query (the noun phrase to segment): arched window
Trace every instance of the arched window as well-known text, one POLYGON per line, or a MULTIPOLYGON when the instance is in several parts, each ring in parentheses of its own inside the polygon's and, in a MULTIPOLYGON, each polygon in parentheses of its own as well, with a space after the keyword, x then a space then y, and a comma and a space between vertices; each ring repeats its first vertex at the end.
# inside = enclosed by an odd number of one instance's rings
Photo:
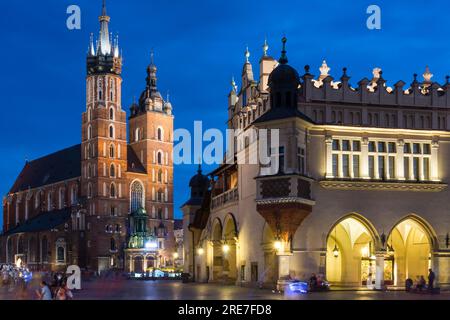
POLYGON ((50 211, 51 211, 53 207, 53 203, 52 194, 53 193, 49 192, 47 198, 47 210, 50 211))
POLYGON ((114 164, 111 164, 110 169, 110 177, 115 177, 115 168, 114 164))
POLYGON ((65 201, 65 192, 63 188, 60 188, 59 191, 59 209, 62 209, 64 207, 65 201))
POLYGON ((163 135, 162 128, 158 128, 157 131, 157 139, 160 141, 164 140, 163 139, 163 135))
POLYGON ((110 79, 110 100, 113 101, 114 99, 114 83, 113 79, 110 79))
POLYGON ((162 189, 159 189, 157 193, 157 199, 159 202, 163 202, 164 200, 164 193, 162 189))
POLYGON ((111 198, 115 198, 116 196, 116 190, 115 185, 113 182, 110 186, 110 196, 111 198))
POLYGON ((45 263, 48 262, 48 241, 46 236, 45 235, 42 239, 41 244, 41 262, 45 263))
POLYGON ((65 260, 65 248, 62 246, 58 246, 57 249, 57 261, 60 262, 64 262, 65 260))
POLYGON ((161 168, 158 172, 158 182, 162 182, 162 171, 161 168))
POLYGON ((114 110, 115 109, 111 108, 109 110, 109 118, 110 120, 114 120, 114 110))
POLYGON ((88 187, 87 195, 89 199, 90 198, 92 197, 92 186, 89 182, 88 187))
POLYGON ((120 224, 116 224, 115 227, 115 231, 116 233, 120 233, 121 232, 121 228, 120 224))
POLYGON ((109 154, 110 152, 110 157, 113 158, 114 158, 115 154, 115 151, 114 144, 111 144, 110 147, 109 154))
POLYGON ((38 193, 40 192, 36 193, 35 198, 35 202, 34 204, 36 210, 39 206, 40 200, 40 193, 38 193))
POLYGON ((138 181, 134 181, 131 185, 130 189, 131 191, 131 199, 130 197, 131 203, 131 212, 133 212, 142 207, 143 209, 144 205, 144 189, 142 184, 138 181))
POLYGON ((99 78, 98 81, 97 85, 98 95, 98 100, 102 100, 103 98, 103 83, 102 78, 99 78))
POLYGON ((140 129, 138 128, 136 128, 135 133, 135 142, 139 141, 140 139, 140 129))
POLYGON ((162 152, 158 152, 157 155, 157 162, 158 164, 162 164, 163 161, 162 158, 163 157, 162 152))
POLYGON ((111 125, 109 127, 109 136, 110 138, 114 138, 114 127, 115 126, 111 125))
POLYGON ((88 126, 87 135, 87 139, 91 139, 92 137, 92 129, 91 125, 88 126))
POLYGON ((76 185, 72 187, 71 192, 71 204, 73 205, 77 203, 77 187, 76 185))
POLYGON ((89 123, 92 119, 92 109, 90 108, 88 108, 88 121, 89 123))
POLYGON ((116 247, 116 242, 114 238, 111 238, 110 243, 110 249, 111 251, 115 251, 117 250, 116 247))

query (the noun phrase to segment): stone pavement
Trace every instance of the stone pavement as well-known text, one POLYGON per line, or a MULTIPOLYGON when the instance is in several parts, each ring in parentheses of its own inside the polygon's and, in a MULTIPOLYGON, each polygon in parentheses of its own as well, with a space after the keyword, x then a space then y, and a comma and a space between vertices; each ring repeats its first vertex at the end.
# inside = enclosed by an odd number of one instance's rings
MULTIPOLYGON (((359 290, 354 292, 348 290, 311 293, 302 295, 298 294, 284 295, 265 289, 247 288, 235 286, 227 286, 216 284, 199 284, 189 283, 185 284, 180 281, 160 280, 156 281, 128 280, 119 277, 118 279, 98 279, 91 281, 84 281, 82 284, 83 290, 73 292, 76 300, 181 300, 185 299, 194 300, 276 300, 284 299, 291 300, 414 300, 450 300, 450 292, 443 292, 439 295, 415 294, 398 291, 380 292, 359 290)), ((14 288, 0 287, 0 300, 29 299, 35 299, 34 291, 39 287, 37 279, 24 291, 14 288)))

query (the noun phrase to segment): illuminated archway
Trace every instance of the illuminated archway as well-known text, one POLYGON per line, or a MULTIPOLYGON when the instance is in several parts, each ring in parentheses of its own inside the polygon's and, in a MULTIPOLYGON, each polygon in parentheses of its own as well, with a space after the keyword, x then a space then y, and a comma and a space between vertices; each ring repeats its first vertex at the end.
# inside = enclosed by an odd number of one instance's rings
POLYGON ((226 217, 224 221, 223 234, 223 243, 222 247, 223 259, 223 273, 224 277, 226 277, 228 281, 236 281, 238 275, 237 272, 237 254, 236 250, 237 244, 236 242, 237 238, 237 228, 234 216, 230 212, 226 217))
POLYGON ((411 214, 397 223, 390 233, 387 242, 387 252, 389 257, 393 260, 392 273, 392 281, 394 285, 404 285, 405 280, 409 278, 416 282, 417 277, 424 276, 425 280, 427 278, 428 270, 431 266, 431 252, 435 241, 434 232, 428 224, 420 218, 411 214))
POLYGON ((339 220, 332 228, 327 238, 326 273, 327 279, 331 282, 340 285, 344 285, 357 286, 366 284, 367 277, 371 273, 374 277, 375 271, 375 258, 374 254, 378 247, 378 237, 376 231, 370 223, 360 215, 352 214, 339 220))
MULTIPOLYGON (((276 249, 274 245, 276 240, 276 238, 270 227, 267 221, 264 225, 263 230, 262 244, 264 255, 264 270, 262 270, 262 274, 263 282, 269 284, 273 284, 277 282, 278 276, 278 266, 277 262, 276 249)), ((252 275, 252 279, 257 279, 257 275, 252 275)))
POLYGON ((222 239, 222 225, 220 219, 215 219, 213 225, 210 238, 212 243, 213 259, 212 263, 213 267, 213 279, 218 280, 222 276, 223 268, 223 262, 222 239))
POLYGON ((140 256, 135 256, 133 260, 134 264, 134 272, 139 273, 140 273, 144 272, 143 257, 139 255, 140 256))

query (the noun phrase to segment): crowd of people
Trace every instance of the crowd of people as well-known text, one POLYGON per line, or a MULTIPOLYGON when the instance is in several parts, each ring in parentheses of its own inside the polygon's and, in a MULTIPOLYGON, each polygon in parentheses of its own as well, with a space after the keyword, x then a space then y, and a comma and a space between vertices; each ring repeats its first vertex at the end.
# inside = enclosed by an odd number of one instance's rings
POLYGON ((429 269, 428 279, 428 283, 423 275, 418 276, 417 275, 415 283, 412 279, 408 278, 405 282, 406 291, 411 292, 417 292, 419 293, 424 292, 428 292, 433 293, 434 289, 435 274, 432 269, 429 269))
POLYGON ((27 268, 20 265, 19 266, 11 264, 4 264, 0 266, 0 272, 2 280, 2 286, 15 285, 21 285, 19 284, 26 285, 32 278, 32 272, 27 268))
MULTIPOLYGON (((30 298, 28 288, 31 286, 30 283, 33 279, 33 274, 23 263, 17 263, 15 264, 6 264, 0 265, 1 286, 8 289, 9 292, 15 293, 18 298, 30 298)), ((67 287, 67 276, 63 273, 58 272, 54 273, 37 273, 33 280, 41 279, 39 283, 39 287, 35 292, 37 300, 69 300, 74 298, 72 291, 67 287), (46 281, 43 279, 51 279, 50 281, 46 281)))

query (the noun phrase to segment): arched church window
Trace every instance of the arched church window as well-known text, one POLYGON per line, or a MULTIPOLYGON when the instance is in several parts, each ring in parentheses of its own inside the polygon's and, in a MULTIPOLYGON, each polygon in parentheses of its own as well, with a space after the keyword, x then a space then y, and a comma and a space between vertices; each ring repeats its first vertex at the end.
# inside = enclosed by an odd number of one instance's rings
POLYGON ((50 211, 51 211, 53 207, 53 203, 52 194, 53 193, 49 192, 47 198, 47 210, 50 211))
POLYGON ((114 138, 114 127, 115 126, 111 125, 109 127, 109 136, 110 138, 114 138))
POLYGON ((102 78, 99 78, 98 81, 97 85, 98 95, 98 100, 102 100, 103 98, 103 83, 102 78))
POLYGON ((115 149, 113 144, 111 144, 110 147, 109 154, 110 152, 110 157, 113 158, 114 158, 115 154, 115 149))
POLYGON ((134 181, 131 185, 130 189, 131 191, 131 199, 130 197, 131 203, 131 212, 133 212, 142 207, 143 209, 144 205, 144 189, 142 184, 138 181, 134 181))
POLYGON ((91 139, 92 137, 92 129, 91 125, 88 126, 87 135, 87 139, 91 139))
POLYGON ((157 157, 157 162, 158 164, 162 164, 163 160, 162 162, 162 152, 158 152, 157 157))
POLYGON ((110 250, 112 251, 116 251, 116 242, 114 238, 111 238, 110 243, 110 250))
POLYGON ((115 109, 111 108, 109 110, 109 118, 110 120, 114 120, 114 110, 115 109))
POLYGON ((116 196, 116 188, 114 183, 112 183, 110 187, 110 196, 111 198, 115 198, 116 196))
POLYGON ((110 177, 115 177, 115 168, 114 164, 111 164, 110 169, 110 177))
POLYGON ((138 128, 136 128, 135 133, 135 142, 139 141, 140 139, 140 129, 138 128))
POLYGON ((162 171, 161 168, 158 172, 158 182, 162 182, 162 171))
POLYGON ((163 139, 163 135, 162 128, 158 128, 157 131, 157 139, 160 141, 164 140, 163 139))
POLYGON ((88 198, 91 198, 92 196, 92 186, 89 182, 88 186, 88 190, 87 194, 88 198))
POLYGON ((74 185, 71 190, 71 204, 73 205, 77 203, 77 187, 78 186, 74 185))

